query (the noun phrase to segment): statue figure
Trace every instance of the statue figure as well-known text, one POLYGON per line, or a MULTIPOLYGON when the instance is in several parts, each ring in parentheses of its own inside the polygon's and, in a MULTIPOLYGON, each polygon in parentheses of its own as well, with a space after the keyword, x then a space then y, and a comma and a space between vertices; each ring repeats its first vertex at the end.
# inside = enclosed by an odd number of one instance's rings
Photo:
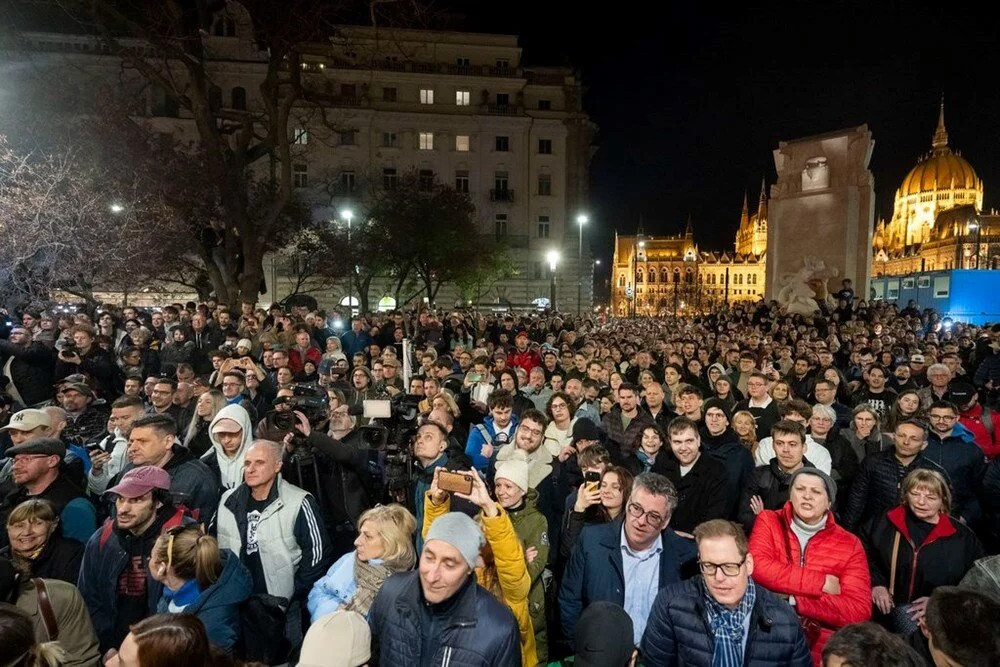
POLYGON ((803 266, 797 273, 784 275, 780 280, 777 301, 790 314, 812 315, 820 309, 820 303, 824 303, 831 308, 836 306, 827 288, 827 281, 838 275, 838 271, 833 268, 828 269, 822 260, 808 255, 803 260, 803 266))
POLYGON ((829 188, 829 169, 826 157, 819 156, 808 159, 801 174, 802 191, 821 189, 829 188))

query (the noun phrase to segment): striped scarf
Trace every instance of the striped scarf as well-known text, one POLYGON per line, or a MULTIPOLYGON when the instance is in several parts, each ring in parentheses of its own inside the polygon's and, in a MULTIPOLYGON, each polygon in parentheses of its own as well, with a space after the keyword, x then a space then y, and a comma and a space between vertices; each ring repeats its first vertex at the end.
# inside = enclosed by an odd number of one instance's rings
POLYGON ((714 646, 712 667, 739 667, 743 665, 745 619, 752 611, 756 597, 755 584, 749 579, 745 594, 737 608, 732 610, 717 603, 706 587, 705 591, 707 620, 714 636, 714 646))

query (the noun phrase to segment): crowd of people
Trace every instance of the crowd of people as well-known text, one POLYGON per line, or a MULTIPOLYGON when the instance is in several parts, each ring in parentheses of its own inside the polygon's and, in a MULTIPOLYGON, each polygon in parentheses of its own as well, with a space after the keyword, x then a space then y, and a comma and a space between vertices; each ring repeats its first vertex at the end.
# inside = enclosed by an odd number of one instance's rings
POLYGON ((928 310, 857 300, 845 286, 838 309, 803 317, 763 301, 697 316, 627 319, 429 310, 346 316, 294 306, 242 304, 238 312, 216 302, 137 307, 32 309, 10 313, 0 343, 0 666, 71 665, 497 665, 662 666, 685 665, 1000 665, 1000 513, 1000 327, 954 323, 928 310))

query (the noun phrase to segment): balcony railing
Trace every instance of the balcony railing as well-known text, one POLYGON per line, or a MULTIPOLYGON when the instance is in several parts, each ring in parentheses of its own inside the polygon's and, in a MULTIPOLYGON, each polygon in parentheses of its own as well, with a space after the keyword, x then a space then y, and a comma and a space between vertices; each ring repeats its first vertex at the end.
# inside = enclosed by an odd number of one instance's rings
POLYGON ((517 116, 521 115, 521 107, 513 104, 488 104, 486 110, 489 115, 511 116, 517 116))
POLYGON ((510 203, 514 202, 514 191, 510 189, 490 189, 490 200, 494 202, 506 202, 510 203))

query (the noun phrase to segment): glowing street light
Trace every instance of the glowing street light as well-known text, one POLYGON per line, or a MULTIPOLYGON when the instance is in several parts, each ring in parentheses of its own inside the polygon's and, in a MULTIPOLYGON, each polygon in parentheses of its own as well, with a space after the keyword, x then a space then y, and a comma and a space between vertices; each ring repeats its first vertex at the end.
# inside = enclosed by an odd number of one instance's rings
POLYGON ((558 263, 560 260, 560 253, 556 250, 552 249, 546 255, 550 269, 550 307, 554 312, 556 309, 556 270, 558 263))
POLYGON ((110 204, 109 208, 112 213, 117 214, 124 212, 124 206, 119 203, 115 202, 110 204))
POLYGON ((351 235, 351 224, 354 214, 351 209, 344 209, 340 211, 340 216, 347 222, 348 232, 348 243, 350 243, 351 235))

